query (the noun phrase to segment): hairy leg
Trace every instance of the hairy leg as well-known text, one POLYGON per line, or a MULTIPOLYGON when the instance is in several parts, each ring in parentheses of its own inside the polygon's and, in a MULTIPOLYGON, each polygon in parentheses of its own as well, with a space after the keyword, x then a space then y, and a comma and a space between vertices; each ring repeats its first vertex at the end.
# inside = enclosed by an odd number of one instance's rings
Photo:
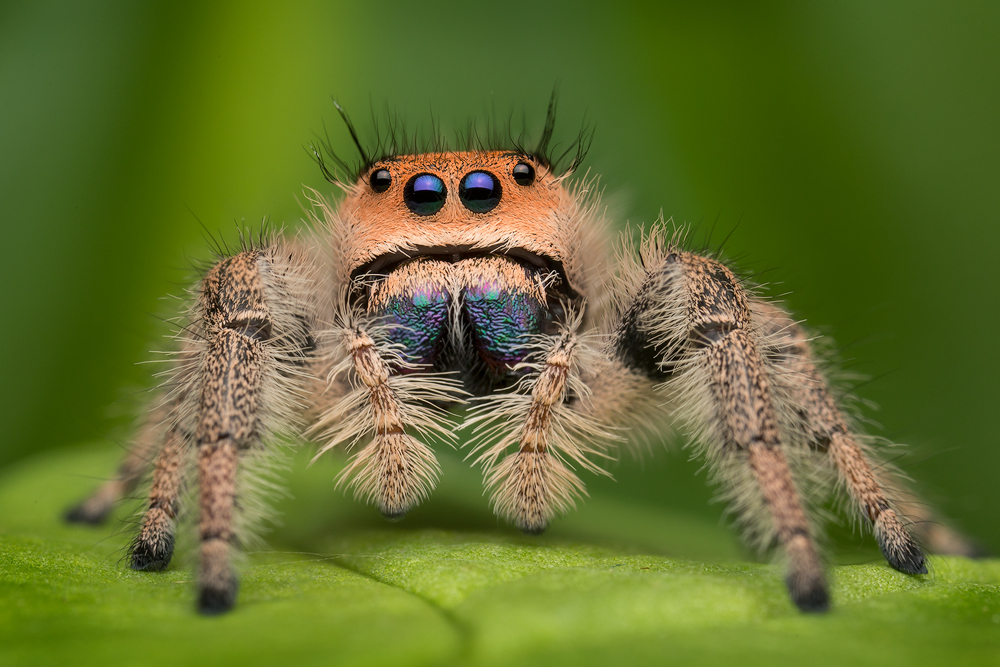
POLYGON ((805 331, 786 314, 774 305, 758 302, 753 305, 767 340, 767 353, 773 369, 772 379, 784 397, 784 419, 789 422, 788 431, 801 435, 808 447, 829 457, 841 484, 847 491, 858 512, 872 529, 880 548, 888 563, 897 570, 911 574, 927 573, 924 555, 911 533, 917 533, 925 544, 935 552, 968 555, 974 553, 974 548, 967 540, 936 520, 931 511, 908 490, 900 479, 860 443, 851 424, 831 392, 828 383, 820 370, 805 331))
POLYGON ((178 337, 181 347, 161 391, 167 398, 146 420, 115 481, 107 484, 67 516, 71 520, 96 521, 106 515, 113 502, 133 489, 155 458, 149 501, 140 527, 129 548, 130 565, 137 570, 163 570, 170 562, 188 461, 194 452, 198 467, 200 556, 199 608, 204 614, 227 611, 235 601, 237 583, 230 559, 241 526, 261 518, 246 513, 266 514, 266 508, 251 495, 262 492, 239 482, 238 468, 268 459, 265 443, 275 432, 295 432, 310 389, 316 388, 312 368, 315 346, 312 332, 319 315, 313 259, 303 247, 275 239, 220 261, 204 277, 185 315, 189 321, 178 337))
POLYGON ((479 454, 475 462, 483 466, 495 511, 527 533, 541 533, 553 517, 573 507, 577 496, 585 494, 585 486, 570 466, 602 474, 607 474, 594 459, 608 458, 608 450, 618 439, 600 418, 611 416, 604 410, 606 402, 593 403, 585 375, 593 382, 599 356, 577 332, 581 320, 570 315, 569 320, 557 334, 536 337, 527 367, 531 370, 510 391, 495 393, 481 399, 468 423, 475 426, 472 454, 479 454))
POLYGON ((398 519, 427 496, 436 484, 439 467, 432 450, 420 440, 433 436, 453 442, 456 437, 438 404, 462 400, 458 380, 435 374, 399 374, 400 370, 414 370, 387 337, 387 326, 371 323, 357 313, 341 313, 335 332, 336 343, 331 346, 333 358, 326 360, 330 367, 325 394, 319 399, 327 404, 315 420, 309 433, 327 442, 316 457, 341 444, 353 445, 368 436, 371 440, 354 455, 337 482, 354 488, 356 495, 375 505, 386 518, 398 519), (415 431, 418 438, 406 431, 415 431))
POLYGON ((403 401, 389 382, 392 370, 387 362, 378 353, 374 340, 359 328, 350 334, 348 342, 353 369, 368 391, 373 433, 372 441, 354 459, 345 471, 345 477, 354 475, 359 492, 368 497, 386 518, 400 518, 431 491, 439 473, 439 467, 433 454, 427 446, 404 432, 403 401))
POLYGON ((177 515, 180 507, 180 498, 184 481, 184 457, 190 446, 190 437, 176 424, 169 428, 164 444, 156 460, 149 497, 148 507, 143 517, 141 527, 130 547, 130 565, 134 570, 157 571, 166 568, 172 558, 177 515))
POLYGON ((98 524, 104 521, 118 502, 132 494, 147 474, 162 443, 163 431, 163 423, 167 410, 166 406, 160 406, 146 415, 139 431, 119 466, 115 478, 107 481, 88 497, 66 511, 65 518, 68 522, 79 523, 98 524))
POLYGON ((794 482, 781 437, 770 378, 745 286, 725 266, 711 259, 684 252, 655 233, 644 242, 640 259, 625 258, 622 291, 617 300, 617 316, 610 326, 609 355, 655 379, 663 379, 661 388, 711 467, 714 478, 722 484, 749 536, 760 546, 780 543, 788 560, 787 584, 793 601, 804 611, 823 611, 829 606, 824 571, 815 545, 807 511, 794 482))
POLYGON ((194 428, 199 488, 199 610, 206 614, 227 611, 235 601, 237 582, 231 563, 231 551, 236 543, 235 516, 238 460, 263 447, 266 436, 278 429, 287 429, 294 420, 305 374, 298 370, 312 346, 311 325, 315 313, 303 287, 308 281, 307 270, 295 254, 276 245, 258 250, 248 250, 218 263, 205 277, 198 307, 201 331, 200 358, 192 382, 194 428))
POLYGON ((187 464, 193 453, 198 465, 200 556, 198 582, 200 611, 213 614, 230 608, 235 600, 236 582, 229 554, 237 538, 235 516, 238 506, 253 506, 247 497, 237 503, 237 460, 259 457, 267 438, 277 431, 294 429, 312 345, 311 330, 316 311, 307 289, 311 280, 308 260, 295 248, 276 242, 264 247, 248 249, 215 265, 206 275, 188 313, 190 323, 182 329, 182 349, 166 383, 170 393, 158 416, 143 431, 162 444, 156 457, 148 504, 141 526, 130 547, 130 566, 140 570, 162 570, 170 561, 187 464))
POLYGON ((567 335, 559 338, 548 352, 531 388, 529 404, 518 434, 517 451, 503 459, 487 476, 487 485, 495 489, 493 496, 496 511, 514 522, 520 529, 530 533, 538 533, 545 529, 552 514, 561 510, 570 494, 581 490, 579 481, 551 452, 553 409, 564 400, 568 375, 577 344, 574 336, 567 335))

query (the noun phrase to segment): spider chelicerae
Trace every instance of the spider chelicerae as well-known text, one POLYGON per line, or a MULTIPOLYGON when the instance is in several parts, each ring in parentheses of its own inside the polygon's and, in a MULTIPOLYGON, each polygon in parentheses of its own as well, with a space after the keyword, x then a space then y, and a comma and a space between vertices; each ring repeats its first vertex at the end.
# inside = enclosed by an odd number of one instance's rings
POLYGON ((128 556, 136 570, 162 570, 170 563, 185 481, 197 476, 199 548, 198 607, 204 614, 226 611, 237 599, 232 553, 261 512, 251 481, 269 466, 274 440, 287 433, 320 443, 319 454, 344 446, 354 452, 340 479, 389 518, 399 518, 431 492, 440 470, 428 440, 456 440, 457 425, 447 406, 465 402, 474 437, 466 446, 483 470, 495 512, 528 533, 540 532, 585 490, 577 471, 603 472, 602 464, 625 444, 683 433, 706 462, 753 546, 777 546, 787 559, 787 586, 793 602, 804 611, 822 611, 830 602, 818 546, 817 505, 836 487, 871 528, 889 565, 906 574, 926 574, 925 556, 916 539, 944 552, 967 552, 961 537, 939 524, 877 456, 845 406, 850 401, 830 384, 812 336, 778 304, 766 300, 717 258, 685 250, 683 232, 660 223, 621 238, 616 250, 592 179, 570 180, 589 140, 579 137, 570 167, 560 171, 551 153, 554 103, 540 140, 533 148, 472 144, 464 151, 412 151, 392 133, 386 152, 370 157, 344 115, 363 164, 342 182, 326 167, 333 151, 312 150, 326 177, 346 191, 338 205, 310 190, 312 225, 293 238, 265 236, 218 260, 191 291, 171 368, 116 477, 67 513, 70 521, 99 522, 152 471, 147 504, 128 556))

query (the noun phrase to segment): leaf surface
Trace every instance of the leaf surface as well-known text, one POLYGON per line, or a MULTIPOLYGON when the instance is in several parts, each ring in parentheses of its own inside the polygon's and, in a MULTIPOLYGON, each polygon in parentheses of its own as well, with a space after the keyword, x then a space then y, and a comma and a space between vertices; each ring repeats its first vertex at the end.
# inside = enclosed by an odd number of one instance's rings
MULTIPOLYGON (((788 601, 779 566, 738 562, 740 552, 724 527, 658 508, 594 499, 586 511, 568 515, 541 538, 522 536, 493 520, 474 471, 452 457, 444 461, 445 479, 432 500, 403 522, 389 525, 331 487, 336 470, 324 461, 306 470, 304 457, 296 456, 289 478, 293 497, 282 501, 285 523, 268 538, 271 548, 250 553, 242 568, 240 598, 235 612, 211 619, 194 613, 189 545, 179 545, 177 562, 164 573, 133 573, 122 560, 130 529, 128 521, 97 528, 63 525, 59 513, 114 468, 117 451, 105 445, 48 455, 6 469, 0 479, 0 664, 178 664, 538 665, 658 662, 754 665, 796 660, 814 665, 873 664, 1000 664, 1000 561, 931 558, 931 575, 909 578, 879 563, 831 567, 834 611, 817 617, 799 614, 788 601), (671 545, 688 557, 675 557, 671 545)), ((118 517, 131 516, 135 503, 120 507, 118 517)))

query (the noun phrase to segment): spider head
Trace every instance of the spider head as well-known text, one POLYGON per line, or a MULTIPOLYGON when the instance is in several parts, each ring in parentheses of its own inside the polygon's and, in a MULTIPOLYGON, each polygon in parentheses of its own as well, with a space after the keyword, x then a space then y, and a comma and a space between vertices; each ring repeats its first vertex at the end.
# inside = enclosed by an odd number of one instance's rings
POLYGON ((351 275, 386 273, 403 261, 416 256, 431 256, 454 261, 468 255, 496 253, 559 272, 570 295, 585 294, 582 262, 578 261, 583 210, 577 192, 567 188, 561 175, 554 174, 545 162, 519 151, 469 151, 394 156, 377 161, 362 173, 339 208, 338 216, 346 225, 346 268, 351 275))

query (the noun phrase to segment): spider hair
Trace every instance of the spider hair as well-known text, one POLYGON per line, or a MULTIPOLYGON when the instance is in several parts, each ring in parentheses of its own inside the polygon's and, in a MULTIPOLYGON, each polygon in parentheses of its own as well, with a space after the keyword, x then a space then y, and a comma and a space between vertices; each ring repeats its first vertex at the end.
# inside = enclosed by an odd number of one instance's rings
POLYGON ((400 518, 431 492, 440 471, 432 446, 457 443, 457 421, 471 426, 470 456, 482 468, 494 511, 527 532, 536 533, 587 493, 579 471, 603 474, 627 441, 668 439, 676 428, 705 465, 749 543, 764 552, 777 545, 788 560, 786 581, 791 600, 805 612, 824 611, 830 598, 819 547, 825 502, 835 490, 870 528, 889 565, 906 574, 927 574, 926 558, 913 532, 918 530, 947 553, 970 553, 973 547, 951 530, 925 531, 934 514, 922 507, 857 426, 864 420, 838 382, 823 344, 778 303, 763 298, 754 280, 738 276, 715 252, 688 249, 688 228, 663 221, 625 233, 611 258, 607 216, 596 177, 567 178, 586 153, 591 134, 586 128, 561 155, 553 142, 557 99, 553 92, 541 136, 531 149, 493 114, 481 134, 473 122, 457 139, 467 150, 450 152, 435 119, 424 140, 392 115, 369 149, 340 105, 336 105, 361 156, 355 167, 333 152, 329 139, 309 146, 323 173, 346 192, 339 206, 308 190, 310 226, 287 240, 265 223, 257 234, 241 230, 237 251, 216 241, 217 260, 189 292, 176 337, 179 349, 119 475, 68 513, 70 521, 99 522, 150 465, 153 471, 143 522, 130 548, 130 565, 136 570, 162 570, 170 563, 186 479, 197 478, 199 611, 219 614, 235 604, 238 580, 232 563, 253 527, 265 519, 283 453, 267 442, 301 434, 318 443, 318 456, 337 448, 352 454, 338 481, 389 518, 400 518), (390 179, 357 180, 359 174, 391 156, 390 179), (464 415, 447 412, 447 405, 473 403, 464 415), (422 174, 431 180, 416 199, 414 184, 422 174), (339 181, 340 172, 353 173, 356 182, 339 181), (554 167, 576 152, 567 169, 554 167))
POLYGON ((558 89, 554 88, 549 101, 541 135, 533 144, 526 139, 527 118, 523 115, 519 128, 515 131, 513 109, 504 120, 497 120, 496 109, 491 109, 481 133, 477 120, 470 119, 463 130, 456 131, 454 140, 450 141, 441 128, 440 120, 430 113, 430 132, 410 128, 398 114, 386 107, 382 122, 373 107, 371 115, 374 138, 371 143, 364 142, 346 110, 334 98, 333 103, 352 140, 360 159, 349 160, 334 149, 324 123, 323 136, 316 135, 316 140, 307 144, 306 150, 319 167, 326 180, 340 186, 351 186, 377 162, 403 155, 457 151, 509 151, 529 157, 559 175, 572 175, 584 160, 593 141, 594 128, 585 121, 574 139, 565 146, 553 142, 558 105, 558 89))

